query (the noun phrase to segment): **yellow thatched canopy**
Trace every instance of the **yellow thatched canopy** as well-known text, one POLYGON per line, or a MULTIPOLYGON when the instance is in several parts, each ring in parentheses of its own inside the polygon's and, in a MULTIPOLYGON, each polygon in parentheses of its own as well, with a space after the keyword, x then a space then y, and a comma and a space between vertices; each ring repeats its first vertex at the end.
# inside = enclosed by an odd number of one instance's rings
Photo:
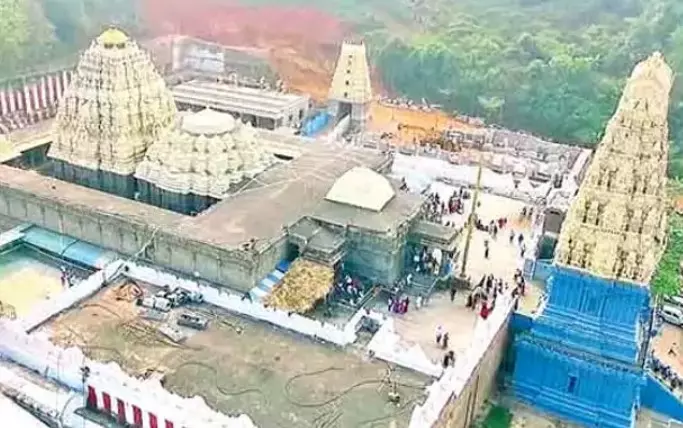
POLYGON ((270 306, 283 310, 303 313, 313 308, 314 303, 324 297, 329 291, 333 284, 334 276, 334 272, 332 268, 306 260, 300 259, 296 259, 292 264, 289 270, 285 275, 282 280, 265 299, 264 303, 270 306))

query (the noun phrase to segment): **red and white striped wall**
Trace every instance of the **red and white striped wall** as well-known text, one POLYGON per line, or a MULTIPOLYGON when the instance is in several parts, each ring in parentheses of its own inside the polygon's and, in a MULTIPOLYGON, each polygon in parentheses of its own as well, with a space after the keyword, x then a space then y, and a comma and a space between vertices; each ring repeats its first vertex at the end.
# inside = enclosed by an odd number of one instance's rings
POLYGON ((164 418, 141 407, 141 403, 131 403, 124 397, 118 397, 106 391, 100 390, 91 385, 87 385, 87 407, 100 413, 114 417, 120 424, 126 424, 138 428, 182 428, 172 421, 164 418))
POLYGON ((0 119, 9 127, 15 129, 47 119, 55 115, 58 102, 70 83, 73 71, 69 70, 64 70, 59 72, 49 74, 35 80, 28 81, 22 86, 0 88, 0 119))

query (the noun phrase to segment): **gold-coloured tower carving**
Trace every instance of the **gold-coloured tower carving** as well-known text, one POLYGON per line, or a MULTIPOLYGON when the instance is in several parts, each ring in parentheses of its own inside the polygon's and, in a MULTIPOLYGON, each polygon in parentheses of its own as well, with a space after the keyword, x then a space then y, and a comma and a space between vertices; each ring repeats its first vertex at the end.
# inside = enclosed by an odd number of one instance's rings
POLYGON ((126 175, 132 174, 148 148, 158 137, 161 131, 172 124, 176 113, 173 98, 163 79, 155 69, 148 54, 119 29, 111 28, 101 34, 82 55, 71 83, 60 104, 56 122, 56 137, 50 149, 49 156, 76 166, 126 175))
POLYGON ((665 244, 667 217, 666 172, 668 148, 668 129, 667 118, 673 73, 660 53, 656 53, 637 65, 627 83, 614 116, 610 120, 584 180, 563 224, 555 260, 557 264, 586 270, 597 276, 648 285, 665 244))

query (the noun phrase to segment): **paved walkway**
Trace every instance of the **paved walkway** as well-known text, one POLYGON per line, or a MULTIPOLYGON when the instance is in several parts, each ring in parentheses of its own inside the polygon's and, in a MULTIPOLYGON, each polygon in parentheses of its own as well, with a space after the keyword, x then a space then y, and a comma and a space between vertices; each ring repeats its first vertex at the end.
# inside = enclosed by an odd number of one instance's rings
MULTIPOLYGON (((459 354, 471 345, 472 334, 479 315, 466 307, 467 292, 459 292, 456 296, 455 301, 451 302, 449 292, 434 293, 428 304, 417 311, 412 304, 408 313, 403 315, 394 315, 397 333, 407 342, 419 344, 431 359, 438 362, 443 356, 444 350, 435 345, 435 329, 440 325, 450 334, 449 348, 459 354)), ((496 240, 492 239, 488 233, 474 230, 470 248, 467 269, 467 273, 476 284, 482 276, 491 274, 506 281, 512 286, 515 270, 521 267, 522 260, 517 242, 509 243, 510 226, 502 230, 496 240), (489 259, 484 258, 484 240, 489 240, 490 250, 489 259)), ((482 203, 478 210, 479 216, 485 220, 507 217, 515 230, 529 235, 529 222, 517 223, 519 214, 524 206, 522 202, 490 194, 482 194, 480 199, 482 203)), ((447 199, 455 188, 438 183, 433 187, 433 191, 438 191, 441 197, 447 199)), ((465 216, 455 214, 447 216, 444 220, 462 224, 465 216)), ((460 253, 465 242, 460 242, 460 253)), ((471 210, 471 199, 467 208, 471 210)))

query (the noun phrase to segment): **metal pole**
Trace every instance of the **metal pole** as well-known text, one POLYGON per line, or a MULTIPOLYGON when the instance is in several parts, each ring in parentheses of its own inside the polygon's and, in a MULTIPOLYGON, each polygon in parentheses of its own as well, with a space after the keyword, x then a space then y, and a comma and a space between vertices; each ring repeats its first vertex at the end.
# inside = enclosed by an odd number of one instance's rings
POLYGON ((475 188, 472 200, 472 209, 467 222, 467 228, 465 244, 463 251, 462 262, 460 274, 461 278, 466 278, 466 270, 470 245, 473 234, 476 210, 480 192, 482 173, 483 169, 482 166, 481 157, 479 160, 475 188))

